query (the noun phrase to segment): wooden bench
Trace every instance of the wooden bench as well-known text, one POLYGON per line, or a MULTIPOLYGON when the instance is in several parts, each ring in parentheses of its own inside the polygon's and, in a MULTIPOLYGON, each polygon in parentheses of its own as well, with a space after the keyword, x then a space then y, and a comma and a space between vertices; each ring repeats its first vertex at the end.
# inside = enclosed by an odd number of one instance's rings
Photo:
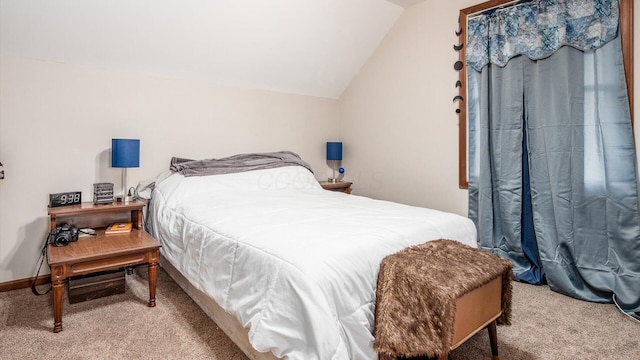
POLYGON ((450 352, 484 328, 488 329, 493 358, 498 359, 497 333, 496 325, 510 323, 511 303, 511 262, 488 252, 449 240, 436 240, 412 247, 386 257, 381 263, 376 292, 376 328, 374 346, 381 360, 418 356, 436 357, 440 360, 447 359, 450 352))

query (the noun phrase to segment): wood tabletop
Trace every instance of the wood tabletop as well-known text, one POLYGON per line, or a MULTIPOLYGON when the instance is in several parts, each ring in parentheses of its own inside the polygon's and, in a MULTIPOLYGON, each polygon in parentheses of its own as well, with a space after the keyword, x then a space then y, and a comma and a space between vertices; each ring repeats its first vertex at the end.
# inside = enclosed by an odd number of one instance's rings
POLYGON ((119 203, 115 202, 111 204, 100 204, 96 205, 91 202, 84 202, 77 205, 49 208, 47 213, 51 216, 58 216, 58 217, 89 214, 94 213, 98 213, 118 211, 137 210, 141 210, 145 205, 145 203, 141 201, 133 201, 131 202, 119 203))
POLYGON ((328 190, 335 189, 340 189, 348 187, 352 185, 352 182, 343 181, 339 181, 334 183, 330 181, 319 181, 319 182, 323 188, 328 190))
POLYGON ((88 236, 79 238, 79 240, 71 243, 67 246, 60 247, 50 244, 48 248, 48 262, 50 266, 72 262, 76 263, 106 258, 124 254, 139 252, 148 249, 158 248, 162 245, 144 230, 131 229, 131 232, 120 234, 104 235, 104 229, 97 229, 97 236, 88 236))

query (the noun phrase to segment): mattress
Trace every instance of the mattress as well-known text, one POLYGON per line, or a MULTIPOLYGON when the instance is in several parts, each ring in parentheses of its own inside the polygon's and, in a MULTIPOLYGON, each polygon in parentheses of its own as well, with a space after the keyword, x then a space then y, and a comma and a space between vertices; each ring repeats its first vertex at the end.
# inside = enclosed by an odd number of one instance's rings
POLYGON ((410 246, 441 238, 453 239, 476 248, 476 229, 469 219, 454 214, 324 190, 308 170, 297 165, 232 174, 192 177, 174 174, 156 185, 149 208, 149 232, 162 243, 161 253, 195 287, 205 293, 249 330, 249 342, 258 351, 271 352, 277 357, 293 359, 377 359, 373 346, 375 290, 379 264, 384 257, 410 246))

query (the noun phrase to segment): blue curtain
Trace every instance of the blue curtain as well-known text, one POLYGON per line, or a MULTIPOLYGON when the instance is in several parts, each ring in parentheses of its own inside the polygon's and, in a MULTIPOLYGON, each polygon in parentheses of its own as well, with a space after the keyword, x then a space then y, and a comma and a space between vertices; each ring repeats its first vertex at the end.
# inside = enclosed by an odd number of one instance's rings
MULTIPOLYGON (((552 289, 580 299, 599 302, 611 302, 613 294, 622 308, 630 312, 640 311, 640 221, 638 210, 635 152, 619 37, 606 41, 608 32, 602 31, 595 49, 578 50, 575 46, 560 46, 545 58, 532 60, 529 53, 511 54, 504 66, 488 61, 479 71, 470 70, 468 76, 469 173, 469 217, 476 223, 481 247, 513 261, 515 275, 520 280, 539 283, 543 273, 552 289)), ((600 21, 608 24, 617 9, 617 1, 590 0, 580 1, 590 12, 566 12, 583 17, 562 20, 562 13, 554 13, 555 22, 564 24, 581 22, 602 30, 607 26, 592 25, 600 21)), ((556 10, 567 9, 569 2, 540 0, 525 4, 547 9, 557 5, 556 10)), ((553 25, 536 19, 528 9, 520 21, 526 21, 527 16, 545 29, 553 25)), ((498 19, 502 15, 498 12, 487 15, 498 19)), ((506 42, 486 41, 491 46, 506 42)))
POLYGON ((565 45, 584 51, 595 50, 601 47, 618 36, 619 10, 619 0, 534 0, 517 3, 505 8, 490 10, 468 19, 466 58, 467 65, 478 72, 489 63, 503 67, 515 56, 523 55, 533 60, 540 60, 548 57, 565 45))
POLYGON ((533 217, 533 210, 531 196, 529 165, 529 159, 527 145, 527 140, 526 125, 523 129, 522 156, 522 201, 521 224, 521 244, 524 255, 529 263, 529 268, 521 273, 517 274, 517 279, 531 284, 542 285, 544 281, 544 271, 539 254, 533 217))

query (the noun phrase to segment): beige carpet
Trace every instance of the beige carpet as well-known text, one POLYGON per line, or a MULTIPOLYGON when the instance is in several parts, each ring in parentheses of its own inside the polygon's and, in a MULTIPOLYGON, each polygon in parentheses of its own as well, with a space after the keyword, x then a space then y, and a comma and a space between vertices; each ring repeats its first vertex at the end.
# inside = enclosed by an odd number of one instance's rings
MULTIPOLYGON (((220 359, 247 359, 244 355, 163 271, 159 271, 157 294, 158 305, 154 308, 147 307, 148 296, 146 270, 140 267, 133 276, 127 276, 127 289, 125 294, 70 305, 65 301, 63 319, 64 332, 56 334, 51 332, 53 321, 50 295, 37 297, 28 289, 0 293, 0 359, 220 359)), ((514 359, 640 359, 640 324, 629 319, 617 311, 614 305, 583 302, 552 292, 548 288, 514 283, 512 326, 497 328, 501 360, 514 359)), ((452 359, 491 359, 487 331, 482 331, 452 353, 452 359)))

